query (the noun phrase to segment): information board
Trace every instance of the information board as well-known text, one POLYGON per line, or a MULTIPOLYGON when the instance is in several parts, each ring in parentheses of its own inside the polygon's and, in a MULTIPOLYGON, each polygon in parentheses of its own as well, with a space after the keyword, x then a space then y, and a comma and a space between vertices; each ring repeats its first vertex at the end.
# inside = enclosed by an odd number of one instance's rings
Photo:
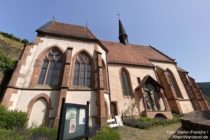
POLYGON ((83 105, 67 103, 63 103, 62 105, 62 109, 60 119, 62 120, 60 120, 58 136, 58 140, 75 140, 83 138, 88 138, 88 127, 89 107, 89 103, 86 104, 88 105, 83 105))

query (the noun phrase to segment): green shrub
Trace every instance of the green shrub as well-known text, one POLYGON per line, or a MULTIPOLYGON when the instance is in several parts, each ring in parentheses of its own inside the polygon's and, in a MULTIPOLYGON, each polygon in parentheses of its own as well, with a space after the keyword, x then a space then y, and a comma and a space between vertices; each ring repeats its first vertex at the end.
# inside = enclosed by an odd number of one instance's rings
POLYGON ((38 128, 28 129, 12 129, 14 130, 8 129, 0 129, 0 140, 24 140, 37 139, 37 140, 41 139, 45 139, 56 140, 57 136, 57 130, 56 128, 40 127, 36 127, 38 128))
POLYGON ((137 128, 146 129, 151 127, 152 125, 153 127, 153 123, 151 122, 144 122, 136 121, 136 123, 135 127, 137 128))
POLYGON ((146 129, 154 126, 161 125, 165 125, 163 126, 170 124, 176 123, 180 121, 180 119, 181 115, 176 115, 172 118, 174 119, 159 119, 144 117, 140 117, 139 119, 135 119, 131 118, 127 119, 124 120, 124 123, 129 126, 138 128, 142 129, 146 129))
POLYGON ((54 140, 55 139, 57 138, 57 128, 42 127, 36 127, 38 128, 34 128, 30 130, 32 134, 32 135, 36 136, 35 135, 39 136, 40 135, 49 137, 54 140))
POLYGON ((8 111, 4 106, 0 106, 0 128, 9 129, 22 129, 26 127, 27 119, 27 114, 25 112, 17 111, 18 110, 8 111))
POLYGON ((9 71, 14 69, 17 62, 18 61, 13 60, 11 60, 13 59, 8 56, 0 49, 0 71, 4 72, 9 71))
POLYGON ((0 129, 0 139, 3 140, 29 140, 31 137, 31 135, 29 131, 28 130, 24 130, 20 129, 22 130, 14 129, 15 130, 0 129))
POLYGON ((95 136, 90 139, 95 140, 119 140, 120 138, 120 137, 117 131, 111 128, 105 127, 103 128, 99 131, 97 132, 96 136, 95 136))

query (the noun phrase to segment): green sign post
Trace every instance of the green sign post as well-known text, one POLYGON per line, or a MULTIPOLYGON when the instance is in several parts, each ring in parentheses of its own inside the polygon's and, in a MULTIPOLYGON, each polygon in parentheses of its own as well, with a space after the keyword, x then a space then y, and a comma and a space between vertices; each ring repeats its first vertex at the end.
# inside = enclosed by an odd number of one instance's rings
POLYGON ((59 126, 58 135, 57 140, 79 140, 83 138, 89 139, 88 138, 88 131, 89 125, 88 127, 89 115, 89 102, 87 102, 87 105, 81 105, 77 104, 65 103, 64 98, 63 100, 61 112, 59 126))

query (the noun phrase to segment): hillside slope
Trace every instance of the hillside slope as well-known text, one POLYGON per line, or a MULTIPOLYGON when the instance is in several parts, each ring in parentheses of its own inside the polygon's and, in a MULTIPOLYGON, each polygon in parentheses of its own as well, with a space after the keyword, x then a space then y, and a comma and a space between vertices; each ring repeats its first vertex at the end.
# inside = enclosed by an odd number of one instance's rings
POLYGON ((12 39, 5 36, 0 33, 0 49, 6 54, 10 57, 15 60, 18 60, 19 56, 20 56, 22 51, 24 47, 24 44, 22 42, 18 42, 18 41, 12 39))
POLYGON ((201 89, 204 95, 208 97, 209 99, 210 97, 210 82, 200 82, 202 83, 197 83, 198 85, 201 89))
MULTIPOLYGON (((3 34, 2 33, 4 32, 0 32, 0 50, 1 60, 2 58, 0 67, 4 67, 4 65, 2 65, 3 61, 2 63, 3 59, 6 63, 7 61, 7 60, 12 61, 17 61, 19 58, 21 54, 24 47, 24 43, 21 42, 6 36, 3 34)), ((3 83, 2 82, 4 78, 8 79, 10 77, 6 78, 8 77, 4 75, 5 71, 4 72, 3 68, 0 68, 0 87, 3 83)), ((6 65, 8 64, 4 64, 6 65)))

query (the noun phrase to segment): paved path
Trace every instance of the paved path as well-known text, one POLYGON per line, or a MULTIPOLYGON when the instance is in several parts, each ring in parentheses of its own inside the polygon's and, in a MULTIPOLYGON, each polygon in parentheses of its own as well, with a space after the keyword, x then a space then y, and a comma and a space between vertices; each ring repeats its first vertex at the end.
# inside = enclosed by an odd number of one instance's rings
POLYGON ((174 133, 177 129, 181 127, 181 124, 179 123, 175 123, 177 124, 172 124, 165 126, 161 126, 153 127, 149 129, 141 129, 125 126, 123 128, 119 128, 118 130, 121 138, 121 140, 168 140, 172 133, 174 133))

